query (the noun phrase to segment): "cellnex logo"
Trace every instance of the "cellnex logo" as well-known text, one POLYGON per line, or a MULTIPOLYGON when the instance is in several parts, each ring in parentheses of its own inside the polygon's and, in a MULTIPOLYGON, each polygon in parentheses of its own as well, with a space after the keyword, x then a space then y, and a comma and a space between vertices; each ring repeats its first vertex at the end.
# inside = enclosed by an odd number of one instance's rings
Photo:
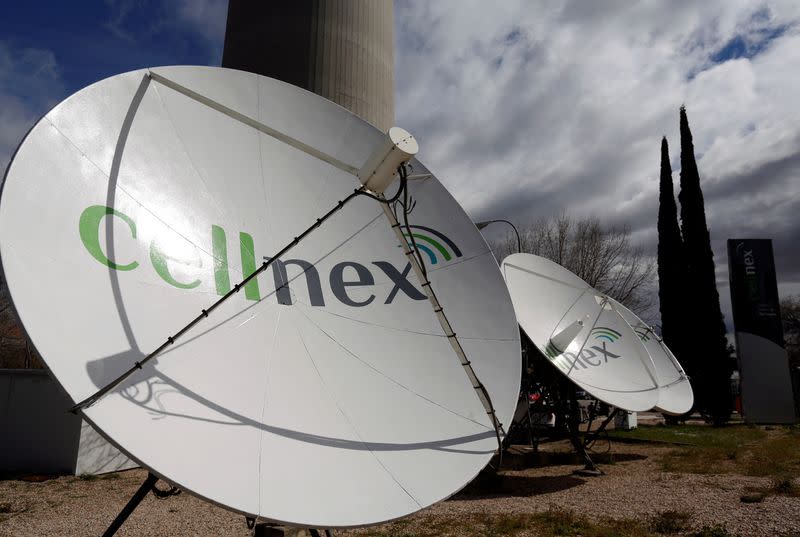
MULTIPOLYGON (((125 264, 108 258, 100 243, 100 227, 105 217, 115 217, 128 225, 132 238, 136 238, 136 224, 128 215, 109 207, 94 204, 83 211, 79 219, 79 232, 82 243, 90 255, 103 265, 118 271, 130 271, 139 267, 139 262, 135 260, 125 264)), ((367 298, 355 299, 346 290, 351 287, 365 287, 374 285, 375 281, 373 274, 367 266, 354 261, 343 261, 333 266, 328 277, 331 291, 336 299, 349 306, 362 307, 372 303, 377 297, 372 293, 367 298), (355 278, 346 278, 345 270, 355 274, 355 278)), ((321 279, 316 267, 310 262, 300 259, 274 260, 271 265, 278 304, 292 305, 287 266, 294 265, 302 270, 308 291, 310 306, 325 306, 321 279)), ((427 233, 413 232, 419 250, 428 254, 432 264, 437 264, 440 257, 446 261, 462 255, 455 243, 442 233, 424 226, 409 226, 427 233)), ((225 230, 220 226, 212 225, 211 232, 212 252, 214 260, 213 272, 215 289, 221 297, 232 289, 228 265, 227 239, 225 230)), ((410 282, 411 264, 407 263, 402 270, 387 261, 374 261, 370 263, 388 277, 394 285, 384 299, 384 304, 391 304, 400 292, 412 300, 425 300, 426 296, 410 282)), ((150 243, 149 257, 155 271, 162 280, 174 287, 181 289, 193 289, 201 285, 201 279, 179 282, 169 269, 169 261, 174 259, 161 250, 155 240, 150 243)), ((248 276, 257 270, 253 237, 249 233, 239 232, 241 262, 243 273, 248 276)), ((247 300, 257 301, 262 297, 257 277, 242 287, 247 300)))
POLYGON ((622 336, 619 332, 613 329, 606 327, 596 327, 592 329, 591 334, 595 339, 608 341, 608 342, 612 343, 618 340, 622 336))
POLYGON ((619 340, 622 336, 619 332, 611 328, 599 326, 592 329, 589 337, 599 341, 600 345, 585 346, 577 355, 571 352, 559 352, 557 348, 550 342, 546 348, 546 353, 548 357, 553 358, 562 353, 568 360, 571 367, 579 366, 586 370, 588 366, 597 367, 609 362, 609 359, 618 359, 622 355, 611 352, 607 347, 606 343, 613 343, 619 340))
MULTIPOLYGON (((759 295, 758 282, 758 278, 756 260, 752 249, 743 251, 743 258, 745 273, 745 280, 750 300, 754 302, 758 300, 759 295)), ((742 251, 743 244, 740 244, 737 250, 742 251)))

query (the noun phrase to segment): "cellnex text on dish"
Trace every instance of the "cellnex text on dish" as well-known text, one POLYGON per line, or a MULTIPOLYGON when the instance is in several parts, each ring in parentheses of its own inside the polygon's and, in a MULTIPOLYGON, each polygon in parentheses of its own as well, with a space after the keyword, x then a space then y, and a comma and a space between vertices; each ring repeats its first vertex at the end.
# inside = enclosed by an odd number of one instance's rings
POLYGON ((605 342, 602 342, 602 347, 595 345, 590 348, 583 348, 577 356, 571 352, 564 352, 563 354, 567 359, 570 366, 574 365, 579 366, 583 369, 587 369, 587 365, 597 367, 609 362, 609 358, 614 359, 620 358, 621 355, 613 353, 607 349, 605 342), (592 349, 598 352, 595 353, 592 349))
MULTIPOLYGON (((82 243, 90 255, 107 267, 121 271, 135 270, 140 264, 135 260, 125 264, 107 257, 100 243, 100 226, 105 216, 112 216, 120 219, 128 225, 132 237, 136 239, 136 224, 130 217, 115 209, 94 204, 83 211, 79 220, 79 232, 82 243)), ((344 304, 355 307, 367 306, 377 298, 374 294, 359 300, 354 299, 347 291, 348 287, 374 286, 375 280, 368 266, 352 261, 343 261, 333 266, 329 276, 330 289, 335 297, 344 304), (345 280, 345 269, 355 271, 356 279, 345 280)), ((286 265, 294 265, 303 270, 311 306, 325 306, 320 277, 316 267, 310 262, 299 259, 277 260, 271 265, 278 303, 291 306, 292 302, 286 265)), ((400 291, 413 300, 425 300, 426 296, 407 279, 412 269, 410 262, 401 270, 386 261, 372 261, 374 265, 390 279, 393 285, 384 300, 384 304, 391 304, 400 291)), ((231 290, 231 284, 227 259, 227 238, 223 227, 212 225, 211 233, 214 262, 214 277, 216 292, 222 296, 231 290)), ((171 258, 160 249, 155 240, 150 243, 150 260, 158 276, 168 284, 181 289, 193 289, 201 284, 199 278, 189 282, 178 281, 170 271, 168 262, 171 258)), ((240 231, 240 250, 244 275, 252 274, 257 268, 252 236, 240 231)), ((261 297, 258 281, 256 277, 243 287, 247 300, 259 301, 261 297)))

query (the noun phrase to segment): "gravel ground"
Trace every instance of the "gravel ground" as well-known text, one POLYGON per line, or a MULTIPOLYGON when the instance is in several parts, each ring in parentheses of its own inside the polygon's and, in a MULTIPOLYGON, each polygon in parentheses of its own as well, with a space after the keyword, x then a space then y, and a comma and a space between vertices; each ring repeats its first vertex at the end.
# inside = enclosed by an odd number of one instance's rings
POLYGON ((609 516, 615 518, 645 520, 660 512, 672 510, 690 513, 692 524, 696 529, 706 525, 724 524, 730 533, 748 536, 800 535, 800 497, 768 496, 760 503, 743 504, 739 498, 753 488, 762 488, 771 486, 771 479, 733 475, 707 475, 664 473, 653 459, 659 452, 668 448, 616 445, 615 454, 637 456, 647 452, 646 458, 601 466, 606 475, 587 479, 572 474, 576 466, 559 466, 504 472, 504 478, 510 481, 511 496, 473 498, 466 494, 457 495, 454 499, 433 506, 424 512, 437 516, 457 517, 476 512, 491 514, 543 512, 551 508, 567 509, 591 518, 609 516))
MULTIPOLYGON (((602 466, 607 475, 594 478, 573 476, 576 465, 555 465, 517 470, 506 470, 488 494, 485 487, 472 487, 456 496, 413 516, 409 528, 440 519, 464 518, 468 515, 542 512, 553 507, 568 509, 589 517, 603 516, 643 520, 666 509, 690 512, 692 524, 697 528, 705 525, 724 524, 730 533, 745 536, 800 535, 800 497, 769 495, 760 503, 743 504, 739 498, 751 488, 770 487, 770 479, 728 475, 703 475, 662 473, 655 459, 667 447, 614 444, 616 463, 602 466)), ((71 536, 100 535, 147 475, 144 470, 133 470, 89 480, 69 476, 37 482, 12 479, 0 480, 0 536, 33 536, 48 535, 71 536)), ((149 495, 116 535, 124 536, 249 536, 242 517, 183 493, 164 500, 149 495)), ((363 531, 335 532, 339 535, 357 535, 363 531)))

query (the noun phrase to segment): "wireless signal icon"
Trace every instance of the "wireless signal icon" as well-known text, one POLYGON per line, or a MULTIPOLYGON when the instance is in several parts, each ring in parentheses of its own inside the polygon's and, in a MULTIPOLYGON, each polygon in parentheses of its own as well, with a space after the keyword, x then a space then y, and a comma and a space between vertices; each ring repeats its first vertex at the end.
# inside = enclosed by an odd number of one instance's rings
POLYGON ((606 327, 596 327, 591 331, 591 335, 596 339, 599 339, 607 341, 612 343, 616 341, 621 338, 621 333, 613 329, 606 327))
POLYGON ((411 225, 411 235, 404 229, 403 234, 410 244, 412 244, 412 236, 418 250, 426 255, 429 262, 432 266, 438 264, 440 259, 448 261, 462 256, 462 252, 452 240, 442 233, 432 228, 418 225, 411 225))
POLYGON ((561 354, 561 350, 560 352, 556 346, 550 341, 549 341, 545 349, 547 357, 552 359, 561 354))
POLYGON ((636 333, 642 341, 649 341, 650 339, 649 335, 648 334, 648 330, 641 328, 637 328, 635 331, 636 333))

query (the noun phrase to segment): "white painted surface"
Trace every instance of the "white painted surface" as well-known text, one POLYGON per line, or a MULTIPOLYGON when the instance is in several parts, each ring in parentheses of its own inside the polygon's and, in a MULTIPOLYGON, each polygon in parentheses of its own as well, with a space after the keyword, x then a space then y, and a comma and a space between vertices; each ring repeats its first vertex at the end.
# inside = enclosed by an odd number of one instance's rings
POLYGON ((637 412, 621 411, 614 417, 614 426, 616 429, 627 430, 632 430, 638 427, 637 420, 637 412))
POLYGON ((88 474, 93 475, 102 474, 135 468, 139 466, 99 434, 90 424, 85 421, 81 420, 80 435, 74 473, 76 475, 83 475, 88 474))
MULTIPOLYGON (((85 412, 85 417, 136 461, 181 487, 234 510, 292 524, 325 527, 364 525, 406 515, 455 493, 484 467, 496 448, 494 431, 426 299, 416 300, 394 285, 407 262, 377 202, 360 196, 283 258, 313 264, 306 274, 288 262, 289 292, 277 291, 272 268, 257 277, 257 300, 245 288, 170 348, 85 412)), ((270 137, 250 126, 146 77, 144 70, 100 81, 62 102, 33 128, 11 164, 0 203, 0 254, 12 297, 26 329, 57 379, 75 401, 84 399, 149 353, 220 296, 220 274, 227 272, 231 286, 241 280, 249 257, 259 265, 360 185, 357 178, 270 137), (100 205, 100 217, 79 234, 80 217, 100 205), (97 230, 99 251, 91 255, 84 236, 97 230), (101 262, 104 257, 134 268, 119 271, 101 262)), ((517 325, 507 290, 489 248, 461 208, 434 177, 409 183, 417 205, 410 219, 421 239, 430 279, 476 371, 490 393, 501 422, 510 423, 519 390, 520 352, 517 325)), ((382 140, 381 132, 336 105, 287 84, 248 73, 215 68, 171 67, 153 69, 162 76, 358 169, 382 140)), ((419 283, 409 271, 407 289, 420 295, 419 283)), ((415 173, 429 173, 420 163, 414 162, 415 173)))

